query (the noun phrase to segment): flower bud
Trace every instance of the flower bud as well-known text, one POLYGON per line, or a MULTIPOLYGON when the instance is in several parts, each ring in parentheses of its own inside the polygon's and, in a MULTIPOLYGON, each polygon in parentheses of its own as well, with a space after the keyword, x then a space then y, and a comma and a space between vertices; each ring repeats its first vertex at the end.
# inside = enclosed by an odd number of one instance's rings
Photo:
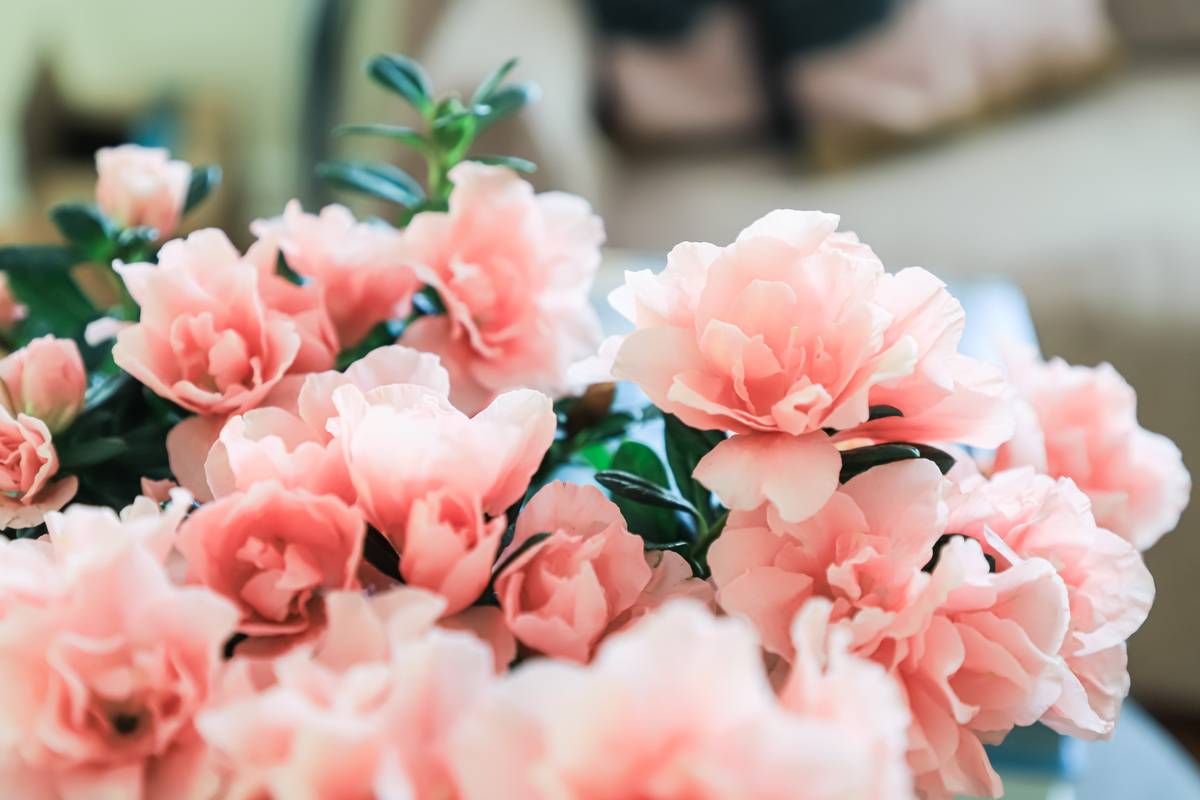
POLYGON ((31 341, 27 346, 0 360, 0 379, 4 384, 13 414, 25 414, 43 421, 53 436, 67 428, 82 410, 87 386, 87 375, 77 343, 70 339, 58 339, 49 335, 31 341))
POLYGON ((95 153, 98 176, 96 188, 96 203, 102 211, 123 227, 147 226, 158 230, 160 240, 168 237, 177 228, 185 203, 192 171, 189 163, 170 159, 168 150, 161 148, 147 148, 128 144, 113 148, 102 148, 95 153))

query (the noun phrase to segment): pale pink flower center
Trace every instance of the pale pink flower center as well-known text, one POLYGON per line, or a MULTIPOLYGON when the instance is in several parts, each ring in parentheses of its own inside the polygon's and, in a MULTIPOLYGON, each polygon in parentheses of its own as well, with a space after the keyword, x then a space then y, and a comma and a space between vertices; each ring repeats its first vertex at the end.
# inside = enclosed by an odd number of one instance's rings
POLYGON ((239 596, 265 619, 281 623, 291 617, 305 615, 307 603, 313 592, 324 583, 324 575, 317 560, 309 549, 273 538, 266 541, 257 537, 249 537, 237 553, 236 558, 253 569, 255 574, 245 582, 239 596))

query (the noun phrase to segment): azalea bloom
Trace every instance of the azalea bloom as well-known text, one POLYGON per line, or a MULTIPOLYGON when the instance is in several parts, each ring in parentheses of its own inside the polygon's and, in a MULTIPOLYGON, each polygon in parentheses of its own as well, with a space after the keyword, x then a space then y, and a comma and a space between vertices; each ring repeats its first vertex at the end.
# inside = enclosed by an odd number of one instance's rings
POLYGON ((1146 550, 1163 535, 1174 528, 1190 497, 1191 481, 1178 448, 1167 437, 1141 429, 1136 420, 1136 393, 1107 362, 1095 368, 1072 366, 1057 358, 1042 363, 1035 349, 1011 345, 1004 352, 1008 376, 1015 390, 1014 407, 1017 424, 1015 436, 999 447, 994 464, 997 470, 1025 465, 1056 478, 1070 478, 1089 498, 1097 523, 1132 543, 1139 550, 1146 550))
POLYGON ((753 633, 738 619, 716 619, 698 603, 678 599, 606 641, 589 667, 553 660, 537 660, 519 668, 454 731, 451 751, 463 800, 522 800, 630 797, 762 799, 851 798, 894 800, 911 797, 911 786, 900 781, 881 792, 877 774, 895 769, 903 775, 903 705, 881 669, 845 673, 838 699, 860 691, 885 702, 877 711, 882 729, 899 722, 900 728, 878 738, 832 715, 785 709, 770 688, 753 633), (889 751, 876 743, 895 744, 889 751))
POLYGON ((1003 790, 981 744, 1000 740, 1013 726, 1033 724, 1061 696, 1068 672, 1060 657, 1071 615, 1066 587, 1051 562, 1039 557, 1014 557, 1005 570, 992 574, 979 541, 955 537, 934 550, 943 534, 960 530, 948 524, 949 510, 944 497, 951 487, 932 462, 920 459, 877 467, 846 482, 817 514, 799 523, 786 522, 769 503, 752 512, 734 512, 708 554, 719 603, 726 611, 748 617, 760 631, 764 647, 791 662, 798 660, 792 622, 809 602, 829 603, 828 620, 850 631, 850 652, 877 662, 899 681, 913 718, 908 731, 908 762, 925 797, 996 796, 1003 790))
POLYGON ((819 510, 835 491, 841 460, 836 443, 849 440, 930 442, 949 441, 994 448, 1011 434, 1012 424, 1002 397, 1003 381, 1000 369, 960 355, 956 350, 964 322, 963 310, 935 277, 916 267, 889 276, 871 250, 852 234, 836 233, 839 217, 822 213, 779 210, 750 225, 728 248, 687 242, 674 248, 663 273, 631 272, 609 301, 638 327, 616 350, 611 375, 636 382, 657 406, 695 428, 729 430, 738 434, 717 446, 698 466, 694 476, 734 510, 751 510, 769 501, 788 522, 799 522, 819 510), (904 415, 868 421, 872 405, 890 405, 904 415))
POLYGON ((331 368, 338 349, 335 333, 317 288, 294 286, 275 274, 274 248, 260 247, 242 257, 222 232, 210 228, 167 243, 160 251, 158 264, 132 264, 115 266, 141 310, 140 323, 120 331, 112 353, 117 364, 161 396, 203 415, 223 417, 256 407, 288 372, 310 372, 331 368))
POLYGON ((600 340, 599 320, 588 298, 604 239, 603 224, 583 199, 556 191, 535 195, 531 186, 509 169, 464 161, 451 169, 449 176, 455 185, 449 199, 449 212, 424 212, 416 215, 402 235, 402 252, 405 260, 417 265, 417 276, 437 290, 447 313, 418 319, 404 332, 400 343, 439 355, 451 375, 451 403, 473 416, 504 391, 530 387, 555 397, 568 393, 567 369, 572 363, 594 352, 600 340))
POLYGON ((408 317, 412 295, 421 286, 411 267, 402 260, 399 233, 386 224, 358 223, 349 210, 339 205, 328 205, 317 215, 305 213, 298 200, 291 200, 279 218, 255 221, 251 225, 252 232, 261 239, 275 239, 291 270, 313 279, 323 292, 327 308, 336 328, 342 349, 355 346, 378 322, 408 317))

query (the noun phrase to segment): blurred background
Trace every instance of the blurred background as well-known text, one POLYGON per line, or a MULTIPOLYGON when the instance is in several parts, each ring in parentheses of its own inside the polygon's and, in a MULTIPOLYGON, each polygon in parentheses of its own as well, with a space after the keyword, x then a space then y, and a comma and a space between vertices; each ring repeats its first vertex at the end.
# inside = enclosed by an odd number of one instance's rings
MULTIPOLYGON (((522 59, 514 75, 541 83, 543 101, 488 133, 478 149, 521 156, 539 163, 535 185, 581 194, 606 218, 610 246, 661 254, 683 239, 728 244, 745 225, 777 206, 837 212, 894 269, 918 264, 949 280, 1002 275, 1025 291, 1044 353, 1089 366, 1108 359, 1139 390, 1141 423, 1176 440, 1195 475, 1200 458, 1200 0, 253 0, 38 0, 0 0, 0 243, 53 239, 43 211, 60 200, 91 197, 96 148, 128 141, 165 147, 194 164, 219 163, 226 172, 220 192, 188 223, 220 226, 245 245, 250 219, 278 214, 292 196, 310 209, 338 199, 362 215, 391 212, 326 190, 313 176, 313 163, 336 154, 414 162, 384 142, 330 139, 336 123, 412 121, 404 105, 363 78, 360 65, 373 53, 398 50, 424 61, 440 91, 469 91, 492 69, 514 54, 522 59)), ((1134 695, 1187 743, 1200 746, 1200 503, 1194 503, 1177 529, 1146 555, 1158 585, 1158 600, 1145 627, 1129 641, 1134 695)))

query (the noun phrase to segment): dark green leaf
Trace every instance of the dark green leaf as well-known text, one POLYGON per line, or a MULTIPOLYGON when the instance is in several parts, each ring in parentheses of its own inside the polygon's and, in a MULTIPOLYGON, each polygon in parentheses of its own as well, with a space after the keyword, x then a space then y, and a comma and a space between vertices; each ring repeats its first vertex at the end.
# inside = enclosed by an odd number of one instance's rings
MULTIPOLYGON (((620 509, 630 531, 640 535, 649 542, 675 541, 678 537, 679 521, 674 510, 653 504, 646 504, 637 500, 614 493, 613 500, 620 509)), ((613 456, 610 469, 630 474, 651 483, 665 491, 669 491, 669 481, 664 465, 652 449, 638 442, 624 441, 613 456)))
POLYGON ((80 261, 79 255, 72 252, 69 248, 57 245, 18 245, 0 248, 0 271, 5 271, 11 275, 18 272, 65 272, 80 261))
POLYGON ((203 165, 192 169, 189 185, 184 208, 184 213, 188 213, 201 203, 206 197, 219 187, 222 177, 222 171, 219 165, 203 165))
POLYGON ((469 160, 488 165, 499 166, 504 166, 514 170, 528 173, 532 173, 536 172, 537 166, 533 162, 516 157, 495 155, 482 155, 478 156, 472 156, 469 160))
POLYGON ((381 322, 369 331, 366 336, 355 345, 340 352, 335 363, 335 369, 343 371, 373 350, 383 346, 394 344, 397 337, 391 330, 387 322, 381 322))
POLYGON ((644 541, 644 550, 677 550, 675 549, 688 550, 692 546, 692 542, 684 541, 656 542, 644 541))
POLYGON ((432 109, 433 85, 428 73, 416 60, 400 54, 388 54, 374 57, 367 63, 367 72, 370 78, 385 88, 398 94, 424 115, 428 116, 432 109))
POLYGON ((841 483, 845 483, 854 477, 874 467, 893 462, 921 457, 921 453, 915 446, 899 443, 886 443, 847 450, 842 452, 842 466, 839 479, 841 483))
MULTIPOLYGON (((932 556, 928 562, 922 567, 922 571, 929 573, 933 572, 940 558, 942 549, 954 538, 966 538, 961 534, 943 534, 936 541, 932 549, 932 556)), ((996 573, 996 561, 993 555, 985 553, 984 557, 989 566, 989 572, 996 573)))
POLYGON ((424 153, 431 153, 431 143, 425 136, 409 127, 384 124, 359 124, 355 125, 343 125, 334 129, 333 136, 346 136, 361 135, 386 137, 407 144, 424 153))
POLYGON ((390 164, 360 161, 324 162, 316 166, 316 173, 335 187, 365 194, 398 203, 405 206, 414 206, 425 198, 424 191, 414 179, 402 170, 390 164))
POLYGON ((60 462, 63 469, 68 470, 74 470, 104 462, 123 454, 128 450, 128 446, 124 439, 117 437, 104 437, 80 443, 72 447, 60 455, 60 462))
POLYGON ((436 289, 432 286, 426 285, 413 297, 414 303, 422 306, 422 311, 424 315, 442 315, 446 314, 446 308, 444 303, 436 289))
POLYGON ((476 118, 472 115, 465 112, 440 117, 435 121, 432 131, 432 136, 435 143, 440 149, 450 154, 447 162, 452 163, 457 160, 456 155, 465 152, 476 133, 478 126, 476 118))
POLYGON ((399 582, 404 583, 399 571, 399 555, 389 541, 376 529, 372 526, 368 526, 363 546, 363 558, 383 574, 399 582))
POLYGON ((282 251, 277 252, 276 274, 294 285, 300 286, 304 283, 303 278, 290 267, 282 251))
POLYGON ((712 519, 711 492, 691 476, 700 460, 726 438, 723 431, 700 430, 692 428, 671 414, 664 414, 666 454, 680 494, 697 508, 708 514, 708 522, 712 519))
POLYGON ((939 468, 943 475, 947 474, 956 462, 955 458, 949 454, 939 449, 923 444, 903 443, 914 448, 919 452, 920 457, 933 461, 939 468))
POLYGON ((651 448, 639 442, 633 441, 625 441, 620 446, 612 458, 612 469, 631 474, 637 477, 648 481, 664 489, 669 490, 670 486, 665 468, 658 456, 651 448))
POLYGON ((476 105, 484 102, 496 89, 508 74, 518 63, 518 59, 514 57, 510 59, 497 69, 483 81, 472 96, 471 105, 476 105))
POLYGON ((19 300, 29 306, 30 312, 27 318, 19 324, 16 338, 24 344, 37 336, 52 334, 60 338, 74 338, 81 335, 87 323, 99 317, 99 313, 66 271, 10 271, 7 276, 10 289, 19 300))
POLYGON ((231 660, 234 656, 237 645, 249 638, 247 634, 241 633, 235 633, 226 641, 223 647, 222 656, 225 661, 231 660))
POLYGON ((485 103, 477 105, 473 109, 475 116, 479 118, 479 129, 481 130, 509 116, 527 105, 536 102, 540 99, 541 91, 538 85, 530 81, 526 81, 506 87, 492 94, 485 103))
POLYGON ((700 519, 699 513, 690 503, 672 495, 669 491, 641 477, 618 470, 609 470, 596 473, 596 481, 616 495, 649 505, 681 511, 700 519))
POLYGON ((112 224, 95 205, 74 202, 67 202, 53 207, 48 213, 50 219, 65 239, 71 243, 79 253, 91 260, 104 261, 106 256, 110 254, 113 248, 112 238, 115 230, 112 224))
POLYGON ((869 421, 879 419, 893 417, 904 417, 903 413, 898 409, 892 406, 880 404, 881 405, 873 405, 869 407, 869 421))
POLYGON ((531 536, 523 542, 510 554, 496 564, 493 569, 493 579, 499 576, 518 559, 527 552, 551 536, 553 532, 539 532, 531 536))
POLYGON ((159 237, 158 229, 142 226, 135 226, 121 231, 117 237, 117 252, 115 257, 120 259, 126 263, 138 262, 147 260, 153 250, 153 246, 159 237))
POLYGON ((92 385, 86 390, 84 413, 92 410, 106 402, 114 396, 132 380, 131 376, 122 370, 111 374, 100 376, 93 376, 92 385))

